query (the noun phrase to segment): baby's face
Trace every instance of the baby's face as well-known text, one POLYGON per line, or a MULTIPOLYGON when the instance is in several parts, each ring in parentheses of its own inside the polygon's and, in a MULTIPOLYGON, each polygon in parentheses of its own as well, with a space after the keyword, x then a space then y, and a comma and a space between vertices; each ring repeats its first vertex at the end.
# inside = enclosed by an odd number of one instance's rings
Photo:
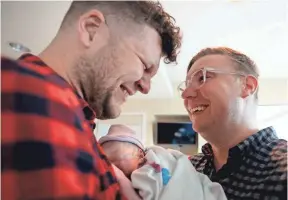
POLYGON ((135 145, 126 142, 110 141, 105 143, 102 146, 107 156, 109 161, 119 168, 128 177, 130 176, 132 172, 138 168, 140 167, 143 162, 144 156, 144 152, 135 145))

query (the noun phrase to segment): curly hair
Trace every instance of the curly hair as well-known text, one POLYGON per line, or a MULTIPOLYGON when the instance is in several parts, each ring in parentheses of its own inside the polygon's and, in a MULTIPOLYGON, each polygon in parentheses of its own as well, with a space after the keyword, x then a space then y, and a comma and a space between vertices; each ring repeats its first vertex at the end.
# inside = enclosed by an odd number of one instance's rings
POLYGON ((182 41, 182 36, 180 32, 180 28, 176 26, 175 19, 166 12, 164 10, 162 6, 159 2, 153 1, 73 1, 63 20, 61 27, 62 28, 73 21, 74 21, 80 16, 89 10, 95 8, 102 12, 105 18, 111 20, 116 20, 120 23, 128 23, 129 20, 137 24, 146 24, 151 27, 155 29, 161 37, 162 45, 162 52, 165 64, 172 63, 177 63, 177 56, 178 56, 182 41))

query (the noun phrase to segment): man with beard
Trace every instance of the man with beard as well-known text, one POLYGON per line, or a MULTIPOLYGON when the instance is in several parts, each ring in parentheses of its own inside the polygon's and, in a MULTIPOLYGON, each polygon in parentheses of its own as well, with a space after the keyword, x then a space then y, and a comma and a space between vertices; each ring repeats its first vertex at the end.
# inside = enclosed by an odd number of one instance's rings
POLYGON ((112 168, 94 136, 92 130, 95 126, 94 118, 103 119, 116 118, 121 112, 120 107, 126 101, 127 97, 133 95, 138 91, 145 94, 149 92, 151 78, 157 73, 161 57, 168 63, 176 61, 177 53, 181 43, 179 28, 175 26, 173 18, 164 11, 160 3, 144 1, 115 2, 107 1, 74 1, 71 5, 63 20, 60 28, 56 36, 44 51, 38 56, 26 54, 16 61, 5 58, 1 58, 2 70, 2 86, 1 90, 2 100, 2 137, 1 141, 2 161, 2 199, 20 199, 120 199, 124 198, 119 190, 119 186, 112 168))

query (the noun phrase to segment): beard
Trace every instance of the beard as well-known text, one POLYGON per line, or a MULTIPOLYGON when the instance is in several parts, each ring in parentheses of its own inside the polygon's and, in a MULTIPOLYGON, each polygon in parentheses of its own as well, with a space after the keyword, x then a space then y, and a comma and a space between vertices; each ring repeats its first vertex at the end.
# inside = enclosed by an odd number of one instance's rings
POLYGON ((76 84, 79 85, 80 92, 82 93, 83 98, 89 105, 93 109, 96 114, 96 119, 111 119, 115 118, 120 115, 117 107, 114 103, 114 94, 118 88, 116 83, 117 78, 113 76, 112 72, 115 66, 106 50, 101 51, 102 53, 97 52, 97 55, 86 55, 81 57, 74 68, 74 80, 76 80, 76 84))
POLYGON ((120 113, 116 107, 117 107, 117 105, 113 105, 113 91, 106 94, 105 93, 105 98, 102 102, 102 105, 100 109, 102 108, 102 111, 99 116, 97 114, 97 118, 102 120, 113 119, 118 117, 120 113))

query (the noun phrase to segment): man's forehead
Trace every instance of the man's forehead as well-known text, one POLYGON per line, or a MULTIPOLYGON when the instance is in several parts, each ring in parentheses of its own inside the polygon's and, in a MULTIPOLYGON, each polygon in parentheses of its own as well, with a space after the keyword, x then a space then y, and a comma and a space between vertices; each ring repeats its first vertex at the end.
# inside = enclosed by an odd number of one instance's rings
POLYGON ((200 58, 192 65, 187 74, 187 77, 189 77, 194 73, 197 71, 206 67, 217 69, 222 70, 220 69, 227 70, 231 67, 232 67, 233 63, 229 57, 225 55, 208 55, 200 58))
POLYGON ((146 26, 144 26, 140 33, 135 34, 136 37, 131 38, 130 42, 132 42, 131 44, 133 45, 136 52, 145 62, 148 62, 145 64, 159 66, 160 60, 162 55, 161 40, 160 36, 156 30, 150 27, 146 26))
POLYGON ((161 39, 158 33, 154 29, 150 28, 146 31, 150 33, 148 34, 147 34, 145 38, 142 42, 143 49, 143 53, 144 53, 148 63, 149 61, 150 63, 148 64, 155 65, 156 67, 159 65, 162 54, 162 50, 161 39))

